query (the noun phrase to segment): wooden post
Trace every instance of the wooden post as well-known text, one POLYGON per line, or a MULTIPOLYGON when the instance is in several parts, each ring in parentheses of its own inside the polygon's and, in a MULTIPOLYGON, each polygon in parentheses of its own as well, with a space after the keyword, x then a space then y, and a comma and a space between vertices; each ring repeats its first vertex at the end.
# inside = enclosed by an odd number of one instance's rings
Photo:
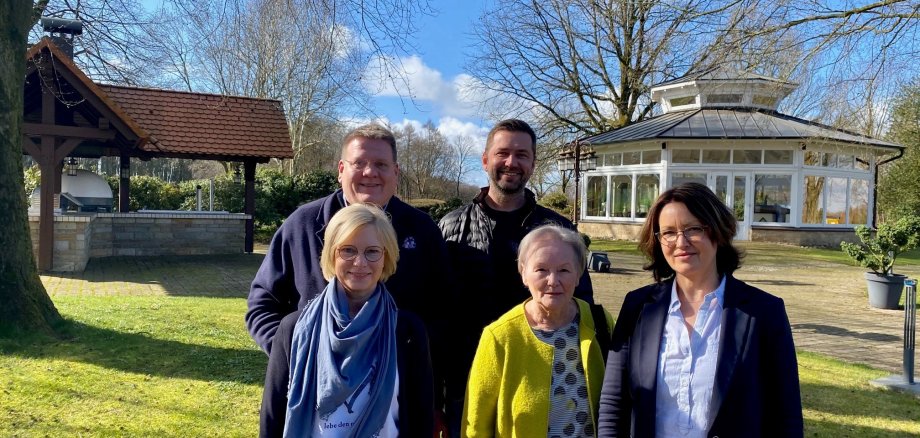
MULTIPOLYGON (((48 135, 42 135, 40 146, 40 155, 37 159, 41 172, 41 184, 39 223, 38 271, 51 271, 53 264, 54 226, 54 201, 55 189, 60 184, 55 180, 60 178, 60 174, 56 174, 57 167, 54 161, 55 137, 48 135)), ((55 111, 56 99, 52 91, 46 87, 42 87, 42 123, 48 125, 55 125, 55 111)))
POLYGON ((130 184, 130 158, 123 150, 120 156, 119 177, 119 206, 118 211, 121 213, 127 213, 130 208, 129 204, 130 184))
POLYGON ((254 201, 255 191, 254 187, 255 169, 256 165, 255 161, 247 160, 244 164, 245 192, 245 205, 244 209, 245 214, 250 215, 250 218, 245 221, 245 235, 244 252, 248 253, 252 253, 254 249, 254 201))

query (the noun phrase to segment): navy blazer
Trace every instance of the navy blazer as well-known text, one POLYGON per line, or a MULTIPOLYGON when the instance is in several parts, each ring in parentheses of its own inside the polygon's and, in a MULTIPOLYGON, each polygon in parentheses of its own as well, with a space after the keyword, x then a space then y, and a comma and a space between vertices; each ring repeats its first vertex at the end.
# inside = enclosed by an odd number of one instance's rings
MULTIPOLYGON (((781 299, 727 275, 723 307, 720 349, 711 404, 709 437, 802 437, 804 432, 797 363, 790 325, 781 299)), ((655 426, 657 373, 660 347, 673 280, 637 289, 627 294, 616 322, 600 401, 598 427, 599 437, 655 437, 655 426)))

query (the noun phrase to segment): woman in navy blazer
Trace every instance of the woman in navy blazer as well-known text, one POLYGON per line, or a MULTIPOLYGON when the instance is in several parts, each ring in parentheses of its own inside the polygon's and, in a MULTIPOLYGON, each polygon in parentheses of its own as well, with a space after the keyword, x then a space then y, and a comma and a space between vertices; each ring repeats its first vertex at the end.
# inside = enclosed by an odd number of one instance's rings
POLYGON ((740 265, 742 254, 731 243, 737 229, 733 212, 705 185, 688 182, 665 191, 652 206, 641 233, 639 246, 650 261, 643 268, 652 272, 655 283, 627 294, 615 326, 600 402, 598 437, 665 437, 803 437, 803 420, 796 358, 791 330, 782 300, 734 278, 732 274, 740 265))

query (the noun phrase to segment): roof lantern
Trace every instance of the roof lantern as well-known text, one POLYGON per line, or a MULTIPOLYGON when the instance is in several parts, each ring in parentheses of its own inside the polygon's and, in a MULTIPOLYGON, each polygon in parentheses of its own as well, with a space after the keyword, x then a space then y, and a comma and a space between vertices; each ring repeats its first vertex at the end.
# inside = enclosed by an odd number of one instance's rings
POLYGON ((780 101, 797 88, 798 84, 749 72, 725 69, 711 69, 706 71, 688 74, 682 77, 655 85, 651 89, 651 97, 662 109, 663 113, 706 108, 750 108, 776 111, 780 101))

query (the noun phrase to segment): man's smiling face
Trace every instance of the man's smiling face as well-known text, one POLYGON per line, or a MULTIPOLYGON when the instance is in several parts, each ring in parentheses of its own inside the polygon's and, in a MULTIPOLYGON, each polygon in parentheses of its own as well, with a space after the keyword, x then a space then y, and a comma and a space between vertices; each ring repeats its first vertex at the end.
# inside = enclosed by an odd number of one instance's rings
POLYGON ((522 191, 532 174, 535 166, 534 146, 529 135, 525 132, 509 131, 497 131, 493 137, 492 142, 482 156, 483 167, 489 176, 491 186, 506 194, 515 194, 522 191))
POLYGON ((385 206, 396 192, 398 179, 398 166, 394 159, 394 154, 390 145, 385 140, 356 137, 349 142, 343 150, 342 157, 338 164, 338 178, 343 190, 345 197, 349 203, 372 203, 381 207, 385 206))

